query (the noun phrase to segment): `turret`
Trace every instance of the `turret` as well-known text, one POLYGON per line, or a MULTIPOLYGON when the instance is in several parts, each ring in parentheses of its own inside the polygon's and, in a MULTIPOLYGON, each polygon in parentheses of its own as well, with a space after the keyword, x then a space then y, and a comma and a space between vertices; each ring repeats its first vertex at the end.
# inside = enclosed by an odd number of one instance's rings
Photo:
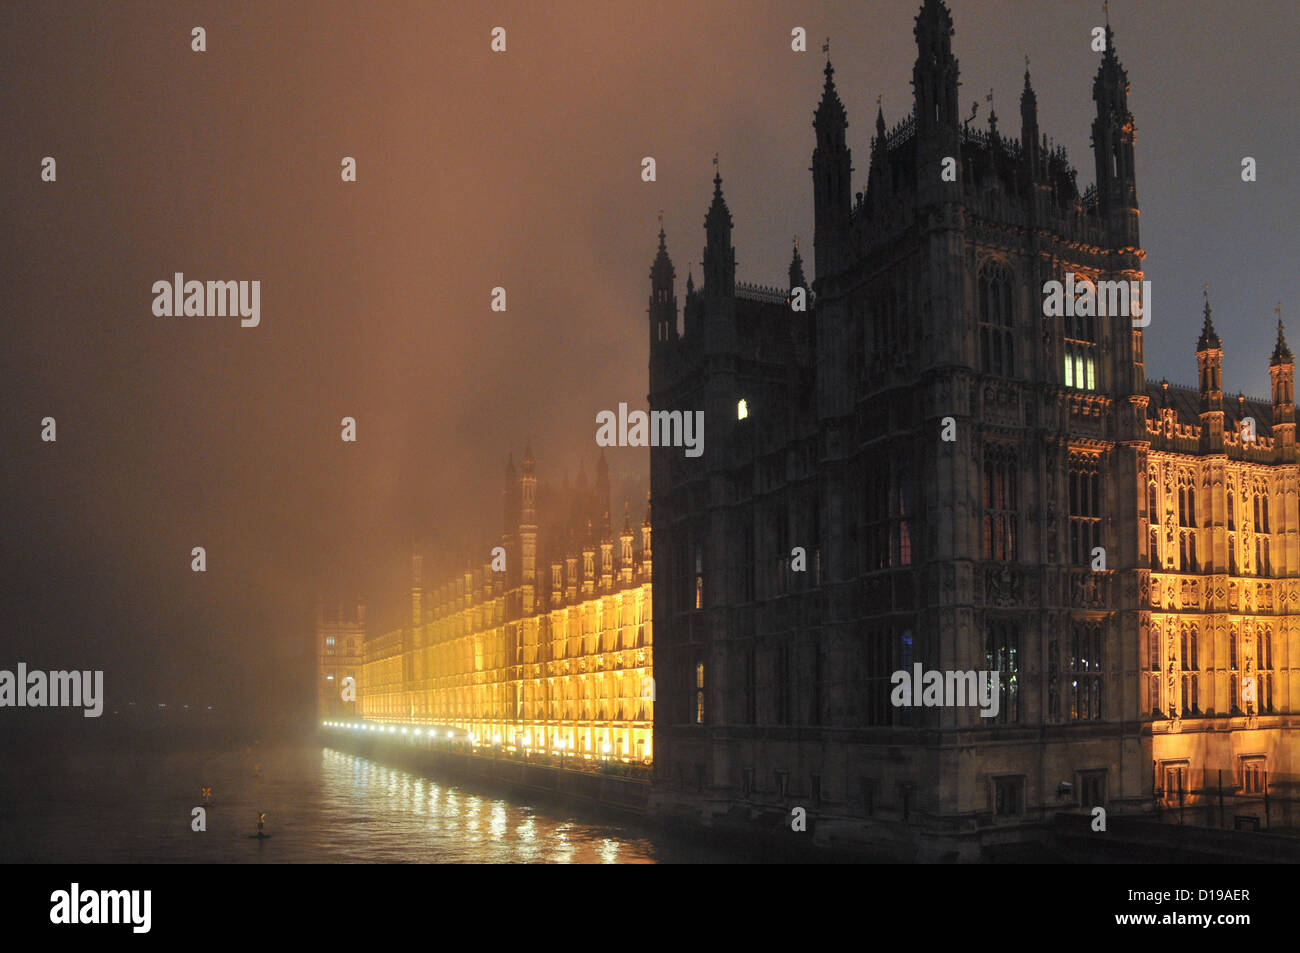
POLYGON ((624 521, 620 537, 619 580, 621 587, 625 587, 633 581, 634 566, 633 553, 634 535, 630 523, 630 514, 629 505, 625 503, 624 521))
POLYGON ((1197 352, 1202 430, 1202 452, 1222 452, 1224 421, 1222 382, 1222 344, 1212 324, 1207 288, 1205 298, 1203 327, 1197 343, 1197 352))
POLYGON ((728 297, 734 295, 735 273, 735 256, 731 241, 733 221, 723 195, 720 173, 715 172, 713 197, 705 219, 706 243, 703 255, 704 292, 707 297, 728 297))
POLYGON ((614 542, 609 512, 606 509, 603 519, 603 530, 600 541, 601 562, 600 567, 600 590, 605 593, 612 591, 614 578, 614 559, 613 554, 614 542))
POLYGON ((1283 325, 1279 314, 1277 329, 1277 340, 1270 361, 1270 373, 1272 388, 1273 420, 1272 433, 1281 455, 1287 459, 1293 458, 1295 443, 1295 428, 1294 379, 1295 365, 1293 356, 1285 340, 1283 325))
POLYGON ((878 103, 878 109, 874 136, 871 142, 871 153, 866 194, 867 203, 874 213, 880 210, 892 188, 888 173, 886 144, 887 136, 882 104, 878 103))
POLYGON ((642 572, 647 579, 651 578, 652 562, 651 532, 652 528, 651 519, 651 502, 650 493, 648 490, 645 514, 641 529, 642 542, 641 547, 641 554, 642 572))
POLYGON ((564 573, 561 558, 556 557, 552 559, 550 576, 551 582, 549 608, 557 608, 564 604, 564 573))
POLYGON ((666 249, 666 238, 661 221, 658 250, 650 271, 651 289, 649 304, 650 332, 650 346, 652 359, 657 352, 677 341, 677 304, 674 287, 675 271, 666 249))
POLYGON ((1020 105, 1022 123, 1021 132, 1022 155, 1028 168, 1030 179, 1037 179, 1040 174, 1039 159, 1040 153, 1036 95, 1031 84, 1029 69, 1027 62, 1020 105))
POLYGON ((695 287, 692 274, 688 268, 688 276, 686 286, 686 295, 683 307, 683 337, 698 346, 698 342, 702 333, 703 315, 703 302, 695 287))
POLYGON ((592 524, 588 522, 582 548, 582 595, 584 600, 591 597, 595 591, 595 583, 598 570, 595 562, 597 545, 592 524))
POLYGON ((926 0, 917 16, 914 31, 918 52, 913 74, 914 104, 918 134, 925 145, 940 148, 955 146, 958 138, 959 112, 957 99, 959 83, 958 63, 952 52, 953 23, 950 12, 943 0, 926 0))
POLYGON ((704 274, 703 299, 704 349, 707 353, 729 353, 732 349, 735 326, 735 254, 731 243, 733 222, 722 193, 720 174, 715 173, 713 198, 705 219, 706 245, 703 254, 703 268, 704 274))
POLYGON ((807 284, 803 269, 803 263, 800 255, 797 237, 794 241, 792 259, 788 270, 789 282, 789 289, 792 293, 795 288, 807 289, 807 284))
POLYGON ((848 239, 848 225, 851 209, 851 154, 846 141, 847 119, 845 110, 838 96, 833 79, 834 70, 828 59, 825 69, 825 82, 822 98, 815 112, 813 126, 816 132, 816 146, 811 160, 814 185, 814 257, 815 277, 819 280, 840 268, 848 239))
POLYGON ((566 569, 564 578, 565 588, 565 600, 568 605, 575 602, 577 598, 579 583, 578 564, 579 558, 575 551, 571 550, 566 556, 566 569))
POLYGON ((1105 49, 1094 84, 1093 96, 1097 110, 1092 132, 1099 204, 1103 219, 1110 230, 1115 247, 1139 247, 1138 206, 1136 193, 1135 154, 1136 125, 1128 106, 1129 81, 1115 51, 1113 31, 1107 21, 1105 29, 1105 49))

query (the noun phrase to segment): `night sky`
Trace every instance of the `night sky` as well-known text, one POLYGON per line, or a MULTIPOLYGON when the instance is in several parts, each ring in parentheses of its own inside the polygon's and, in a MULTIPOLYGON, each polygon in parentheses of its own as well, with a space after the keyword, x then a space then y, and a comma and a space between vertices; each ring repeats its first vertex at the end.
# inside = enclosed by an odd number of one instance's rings
MULTIPOLYGON (((811 268, 811 115, 820 95, 826 35, 850 126, 855 191, 864 188, 878 94, 890 128, 910 111, 917 2, 711 3, 665 3, 273 3, 7 3, 0 9, 3 272, 0 667, 104 669, 109 709, 129 699, 288 711, 306 702, 313 597, 324 588, 336 601, 364 593, 379 627, 395 623, 412 537, 426 538, 438 582, 471 551, 481 563, 500 530, 504 459, 530 439, 543 483, 595 467, 595 412, 645 401, 648 275, 662 208, 680 295, 693 262, 697 279, 716 151, 732 216, 740 281, 781 285, 796 234, 811 268), (261 326, 242 329, 237 318, 154 317, 152 283, 180 271, 197 280, 261 280, 261 326), (809 53, 790 52, 792 27, 807 28, 809 53), (190 549, 207 547, 208 572, 190 572, 190 549), (341 157, 357 158, 358 182, 340 182, 341 157), (507 28, 507 53, 489 51, 492 27, 507 28), (39 440, 43 416, 57 418, 57 444, 39 440), (492 287, 507 288, 508 312, 489 310, 492 287), (342 416, 357 419, 357 443, 339 440, 342 416), (656 157, 658 182, 641 182, 641 157, 656 157), (207 53, 191 52, 191 27, 206 27, 207 53), (57 158, 57 183, 39 180, 45 155, 57 158)), ((1205 281, 1225 347, 1225 389, 1266 395, 1277 302, 1300 346, 1295 65, 1300 19, 1295 3, 1115 0, 1110 6, 1118 53, 1132 84, 1142 236, 1155 307, 1146 346, 1148 376, 1192 385, 1205 281), (1241 158, 1257 158, 1258 182, 1241 182, 1241 158)), ((1101 2, 952 1, 964 118, 976 99, 986 128, 990 86, 1002 133, 1017 137, 1024 57, 1029 54, 1042 131, 1067 148, 1083 189, 1093 181, 1090 28, 1101 24, 1101 2)), ((646 450, 610 450, 616 519, 628 499, 639 522, 646 488, 646 450)))

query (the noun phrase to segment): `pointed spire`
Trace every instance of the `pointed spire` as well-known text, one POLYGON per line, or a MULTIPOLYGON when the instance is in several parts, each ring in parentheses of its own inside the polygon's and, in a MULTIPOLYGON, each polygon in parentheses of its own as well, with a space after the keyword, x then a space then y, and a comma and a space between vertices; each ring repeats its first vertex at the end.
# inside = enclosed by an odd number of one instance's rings
POLYGON ((1035 91, 1032 86, 1029 68, 1029 57, 1025 56, 1026 68, 1024 76, 1024 85, 1021 97, 1021 109, 1023 125, 1034 127, 1036 140, 1037 120, 1037 103, 1035 91))
POLYGON ((625 507, 622 535, 630 535, 632 531, 630 523, 630 504, 625 501, 625 507))
POLYGON ((840 99, 833 79, 834 69, 828 57, 824 71, 825 79, 822 97, 815 112, 814 119, 814 126, 818 128, 835 127, 846 128, 848 124, 846 111, 840 99))
POLYGON ((952 23, 951 14, 943 0, 924 0, 921 10, 916 19, 916 27, 918 31, 924 29, 947 36, 952 29, 952 23))
POLYGON ((1277 366, 1287 364, 1294 364, 1294 358, 1285 340, 1284 333, 1284 327, 1280 315, 1281 307, 1280 302, 1276 310, 1278 314, 1277 331, 1277 340, 1271 358, 1270 366, 1277 366))
POLYGON ((917 56, 913 70, 914 111, 920 132, 941 129, 951 133, 956 131, 958 124, 958 104, 959 70, 957 61, 952 52, 953 21, 949 10, 943 0, 925 0, 916 18, 914 34, 917 45, 917 56))
POLYGON ((686 287, 688 297, 694 293, 695 289, 692 270, 688 267, 688 277, 686 287))
POLYGON ((645 514, 643 522, 643 526, 651 526, 651 521, 652 510, 651 507, 651 493, 648 488, 646 495, 646 505, 645 514))
POLYGON ((713 199, 705 218, 706 240, 703 258, 705 296, 716 296, 729 297, 734 294, 735 276, 735 260, 732 245, 732 219, 723 195, 720 172, 716 168, 718 159, 715 153, 714 161, 715 167, 713 199))
POLYGON ((706 216, 706 229, 712 231, 717 228, 732 229, 732 220, 722 192, 722 181, 720 172, 717 168, 718 161, 716 153, 714 159, 715 170, 713 199, 706 216))
POLYGON ((666 286, 671 289, 672 283, 675 277, 675 271, 666 247, 666 236, 663 226, 662 212, 659 219, 658 246, 657 253, 652 265, 650 275, 653 285, 657 287, 666 286))
POLYGON ((1222 350, 1222 343, 1213 326, 1211 316, 1211 309, 1208 299, 1208 282, 1205 287, 1204 319, 1202 331, 1197 343, 1197 352, 1209 350, 1222 350))
POLYGON ((1114 40, 1114 33, 1107 19, 1105 27, 1105 46, 1094 86, 1095 90, 1099 87, 1104 86, 1123 91, 1126 96, 1128 83, 1127 75, 1118 57, 1114 40))
POLYGON ((791 263, 789 267, 789 274, 790 288, 807 288, 806 281, 803 270, 803 265, 799 250, 799 245, 797 235, 794 240, 793 255, 791 263))
POLYGON ((876 137, 882 144, 886 133, 886 125, 883 113, 882 98, 879 94, 877 99, 878 111, 876 121, 876 137))
POLYGON ((1039 138, 1036 96, 1031 84, 1029 68, 1029 56, 1025 56, 1025 81, 1020 103, 1022 123, 1021 130, 1021 141, 1023 157, 1030 167, 1030 177, 1036 176, 1041 153, 1038 138, 1039 138))

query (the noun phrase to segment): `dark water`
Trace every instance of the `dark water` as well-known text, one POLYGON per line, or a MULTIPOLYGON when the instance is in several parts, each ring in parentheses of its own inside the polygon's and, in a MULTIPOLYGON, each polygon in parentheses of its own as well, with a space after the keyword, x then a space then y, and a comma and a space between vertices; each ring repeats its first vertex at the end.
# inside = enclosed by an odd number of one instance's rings
POLYGON ((311 742, 177 745, 163 741, 146 753, 138 743, 63 749, 38 746, 8 753, 0 783, 0 861, 78 863, 122 862, 279 863, 595 863, 720 862, 737 859, 595 811, 529 802, 528 797, 446 783, 311 742), (192 809, 202 804, 201 788, 213 788, 205 832, 191 831, 192 809), (266 812, 267 841, 253 840, 258 811, 266 812))

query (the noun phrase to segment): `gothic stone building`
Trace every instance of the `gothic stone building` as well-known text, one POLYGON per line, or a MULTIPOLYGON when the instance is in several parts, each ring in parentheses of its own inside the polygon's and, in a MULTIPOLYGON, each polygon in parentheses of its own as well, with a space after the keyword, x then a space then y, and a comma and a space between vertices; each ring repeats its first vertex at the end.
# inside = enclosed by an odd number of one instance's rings
POLYGON ((485 547, 484 560, 437 587, 424 588, 422 555, 413 555, 408 622, 365 643, 356 710, 368 721, 392 725, 448 728, 480 745, 596 760, 647 761, 653 757, 652 726, 654 707, 651 602, 650 513, 635 533, 627 511, 617 536, 611 526, 609 470, 602 454, 593 484, 580 467, 575 485, 539 490, 532 452, 526 449, 521 472, 507 465, 504 490, 503 569, 485 547))
POLYGON ((1148 812, 1179 793, 1195 802, 1207 772, 1224 771, 1225 787, 1258 791, 1266 772, 1291 773, 1290 664, 1300 559, 1291 356, 1278 336, 1271 404, 1222 397, 1219 342, 1208 320, 1198 347, 1199 393, 1146 381, 1142 329, 1129 317, 1046 316, 1045 282, 1142 280, 1133 114, 1111 27, 1093 86, 1095 184, 1080 194, 1074 168, 1038 129, 1036 99, 1026 71, 1019 140, 961 123, 951 13, 941 0, 925 0, 916 21, 913 113, 890 130, 878 111, 864 193, 851 194, 846 115, 829 65, 813 124, 814 296, 806 313, 793 304, 805 282, 797 246, 785 294, 736 283, 730 215, 718 176, 705 222, 702 287, 688 277, 681 326, 664 232, 651 270, 649 396, 651 409, 705 411, 706 453, 693 460, 676 447, 652 449, 658 701, 654 800, 660 811, 716 820, 726 815, 788 827, 792 807, 804 806, 819 835, 889 846, 911 856, 968 856, 1062 810, 1148 812), (894 707, 891 674, 919 663, 928 671, 998 671, 999 713, 986 719, 975 706, 894 707), (1255 440, 1242 438, 1244 417, 1254 418, 1255 440), (955 182, 940 174, 955 159, 955 182))

